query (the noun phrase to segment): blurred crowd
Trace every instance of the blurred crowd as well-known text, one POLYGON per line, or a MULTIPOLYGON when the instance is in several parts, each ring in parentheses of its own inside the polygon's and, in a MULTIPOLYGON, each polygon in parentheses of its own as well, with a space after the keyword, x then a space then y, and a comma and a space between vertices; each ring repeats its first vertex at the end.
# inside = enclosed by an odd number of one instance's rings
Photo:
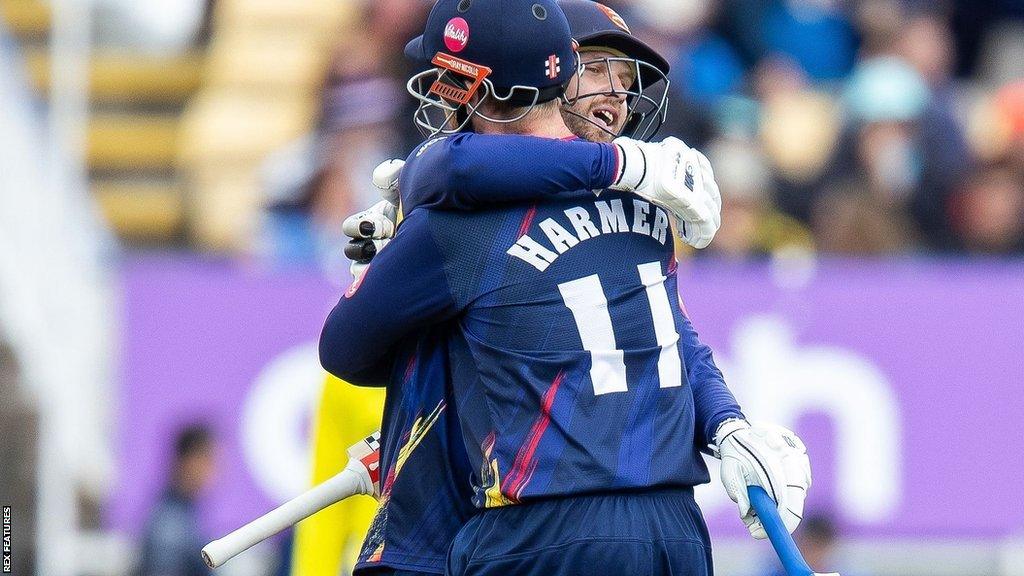
MULTIPOLYGON (((709 155, 724 195, 723 226, 708 252, 745 258, 797 247, 835 254, 881 254, 934 253, 1019 254, 1024 252, 1024 18, 1024 0, 933 2, 902 0, 607 0, 625 19, 634 33, 657 48, 672 64, 668 120, 656 138, 675 135, 709 155)), ((377 0, 365 3, 358 27, 339 36, 323 86, 319 123, 309 142, 268 159, 265 188, 271 200, 264 241, 286 259, 336 252, 343 217, 377 200, 368 177, 375 163, 387 157, 404 157, 421 138, 411 123, 411 103, 403 88, 410 71, 401 53, 405 42, 419 32, 431 3, 425 0, 377 0), (282 170, 301 162, 307 170, 282 170)))

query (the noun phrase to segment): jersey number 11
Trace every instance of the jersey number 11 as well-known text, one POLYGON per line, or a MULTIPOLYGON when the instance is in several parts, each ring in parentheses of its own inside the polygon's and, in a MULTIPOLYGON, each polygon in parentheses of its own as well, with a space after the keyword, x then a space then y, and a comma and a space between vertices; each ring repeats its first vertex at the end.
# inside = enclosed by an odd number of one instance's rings
MULTIPOLYGON (((566 306, 572 313, 584 348, 592 356, 590 373, 595 395, 628 391, 623 351, 616 348, 615 336, 605 294, 599 278, 596 274, 557 285, 566 306)), ((658 364, 660 387, 665 388, 682 386, 682 368, 677 346, 679 336, 675 326, 667 290, 659 261, 637 265, 641 282, 645 286, 657 342, 661 349, 658 364)))

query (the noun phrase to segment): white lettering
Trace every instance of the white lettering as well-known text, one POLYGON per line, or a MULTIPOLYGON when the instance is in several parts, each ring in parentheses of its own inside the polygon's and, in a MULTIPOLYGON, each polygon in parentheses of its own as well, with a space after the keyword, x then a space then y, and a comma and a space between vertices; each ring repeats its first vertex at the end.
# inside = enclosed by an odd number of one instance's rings
POLYGON ((524 235, 517 240, 516 244, 512 245, 506 252, 510 255, 516 257, 530 264, 542 272, 557 258, 558 254, 546 248, 527 235, 524 235))
POLYGON ((633 199, 634 212, 633 213, 633 224, 632 231, 636 233, 650 235, 650 229, 647 220, 650 208, 650 203, 637 199, 633 199))
MULTIPOLYGON (((793 428, 798 419, 807 414, 825 415, 834 429, 834 448, 825 460, 815 460, 815 466, 834 466, 836 501, 846 517, 859 524, 873 524, 892 520, 903 501, 903 474, 901 470, 903 438, 898 396, 892 382, 874 361, 855 350, 826 342, 801 342, 788 319, 770 315, 752 315, 741 319, 733 329, 731 355, 716 349, 715 358, 736 396, 742 398, 748 417, 793 428), (822 374, 828 374, 829 386, 822 386, 822 374)), ((719 490, 709 490, 697 498, 706 514, 736 506, 719 490)))
POLYGON ((584 241, 609 233, 634 233, 650 236, 664 246, 671 235, 672 225, 668 212, 643 200, 633 199, 633 220, 632 227, 626 216, 622 199, 613 199, 606 201, 594 201, 600 225, 594 219, 594 213, 584 206, 572 206, 563 210, 569 225, 561 223, 553 218, 547 218, 537 224, 551 245, 542 245, 528 235, 523 235, 507 250, 507 254, 519 258, 542 272, 562 254, 584 241), (653 231, 651 225, 652 209, 653 213, 653 231), (569 230, 570 224, 575 234, 569 230))
POLYGON ((565 252, 580 242, 579 240, 553 219, 549 218, 539 223, 540 228, 544 231, 551 243, 560 254, 565 252))
POLYGON ((600 231, 593 224, 590 219, 590 215, 587 210, 581 207, 575 207, 564 210, 564 212, 568 218, 580 240, 586 240, 600 235, 600 231))
POLYGON ((655 212, 655 217, 652 234, 652 237, 664 245, 666 241, 667 231, 669 224, 669 220, 664 210, 657 208, 655 212))
POLYGON ((451 23, 448 23, 445 28, 444 35, 449 38, 456 40, 464 44, 468 40, 468 36, 465 30, 460 29, 455 26, 451 23))
POLYGON ((621 199, 614 199, 608 202, 599 201, 594 202, 598 210, 601 224, 602 233, 624 232, 628 232, 629 228, 624 211, 621 199))

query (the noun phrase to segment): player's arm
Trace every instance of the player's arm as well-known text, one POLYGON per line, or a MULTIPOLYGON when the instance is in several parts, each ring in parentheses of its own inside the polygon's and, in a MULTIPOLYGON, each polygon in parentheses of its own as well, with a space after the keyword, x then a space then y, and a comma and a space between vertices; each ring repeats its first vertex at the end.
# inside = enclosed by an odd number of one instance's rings
POLYGON ((582 140, 563 140, 521 135, 491 135, 463 133, 426 141, 408 157, 399 184, 403 209, 406 214, 419 207, 461 210, 473 210, 485 205, 531 200, 566 191, 598 190, 612 186, 618 174, 620 152, 616 145, 608 143, 595 143, 582 140))
POLYGON ((377 255, 360 280, 354 283, 333 309, 326 321, 320 337, 319 350, 321 363, 328 372, 353 384, 374 386, 385 385, 390 374, 394 346, 407 335, 417 330, 452 317, 459 311, 449 288, 442 255, 428 226, 429 212, 420 210, 406 218, 388 247, 377 255))
POLYGON ((696 419, 696 441, 698 446, 705 447, 714 442, 716 431, 723 421, 732 418, 742 419, 744 416, 736 399, 725 383, 723 375, 715 363, 711 348, 700 340, 698 334, 690 320, 684 314, 680 334, 689 381, 693 393, 696 419))
POLYGON ((428 140, 408 158, 399 183, 404 212, 408 213, 418 207, 470 210, 489 204, 534 200, 559 192, 610 188, 629 192, 668 209, 681 223, 679 229, 685 242, 699 249, 709 244, 720 226, 721 201, 710 164, 704 156, 673 137, 658 143, 650 143, 619 137, 612 143, 594 143, 581 140, 560 140, 520 135, 486 135, 465 133, 428 140))
POLYGON ((721 479, 730 498, 737 503, 741 518, 754 538, 766 538, 765 528, 750 503, 746 486, 759 486, 765 489, 777 505, 778 512, 788 530, 792 532, 800 522, 807 491, 811 484, 810 466, 804 445, 792 431, 777 425, 761 423, 748 423, 714 362, 710 347, 700 341, 692 324, 684 314, 681 336, 695 404, 697 441, 702 448, 713 443, 716 447, 715 456, 721 458, 721 479))

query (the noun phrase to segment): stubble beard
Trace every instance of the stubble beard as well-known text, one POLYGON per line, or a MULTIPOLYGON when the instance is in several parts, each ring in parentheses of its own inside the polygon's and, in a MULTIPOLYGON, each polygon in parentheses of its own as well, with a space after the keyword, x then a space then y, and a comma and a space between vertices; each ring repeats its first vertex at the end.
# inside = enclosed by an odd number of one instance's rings
POLYGON ((590 110, 581 110, 576 107, 563 107, 561 112, 564 122, 571 132, 580 138, 593 142, 611 142, 614 136, 605 131, 586 119, 590 110), (569 113, 566 108, 568 108, 577 114, 569 113))

